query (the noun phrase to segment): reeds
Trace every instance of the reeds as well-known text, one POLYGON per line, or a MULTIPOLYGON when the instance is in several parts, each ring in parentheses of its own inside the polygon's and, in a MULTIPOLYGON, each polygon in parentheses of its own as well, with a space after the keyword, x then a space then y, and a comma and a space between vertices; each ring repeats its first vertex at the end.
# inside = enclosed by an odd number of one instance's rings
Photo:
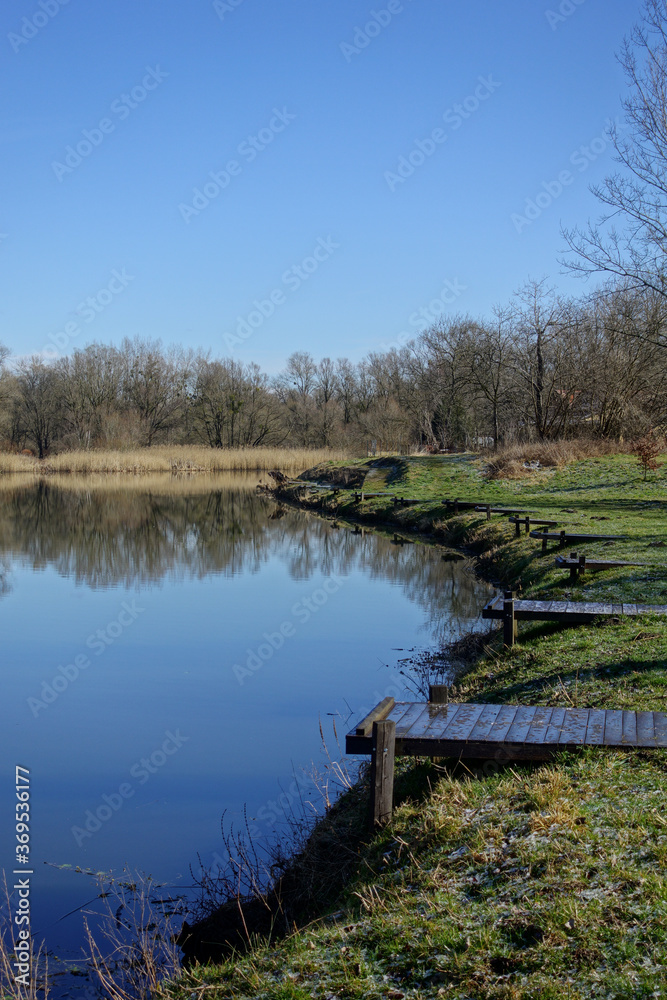
POLYGON ((0 474, 13 473, 30 473, 40 475, 48 475, 56 473, 145 475, 151 473, 186 473, 253 472, 277 468, 284 472, 294 475, 320 463, 346 459, 344 451, 329 449, 304 449, 261 448, 217 449, 198 446, 179 445, 129 450, 96 450, 63 452, 41 460, 29 455, 5 453, 0 455, 0 474))

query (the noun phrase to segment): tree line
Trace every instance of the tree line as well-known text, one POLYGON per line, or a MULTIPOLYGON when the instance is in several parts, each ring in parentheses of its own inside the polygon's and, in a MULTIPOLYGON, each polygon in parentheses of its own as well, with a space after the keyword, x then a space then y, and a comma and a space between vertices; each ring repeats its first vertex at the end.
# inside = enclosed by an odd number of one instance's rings
POLYGON ((127 339, 118 347, 95 343, 53 361, 37 356, 8 365, 9 349, 0 347, 0 439, 9 450, 29 448, 41 457, 54 449, 149 446, 159 443, 204 443, 219 449, 265 445, 406 451, 415 447, 436 450, 585 436, 620 440, 667 427, 667 0, 643 0, 639 19, 618 55, 628 84, 622 129, 611 126, 610 137, 619 170, 591 189, 605 212, 596 223, 564 231, 566 266, 585 275, 600 274, 609 284, 581 298, 562 298, 543 281, 528 281, 510 301, 485 318, 444 316, 404 346, 369 354, 362 360, 315 358, 305 350, 293 353, 278 376, 269 377, 257 365, 139 338, 127 339))
POLYGON ((94 343, 55 360, 35 356, 10 364, 8 349, 1 350, 0 429, 6 450, 30 449, 40 457, 59 450, 197 443, 217 448, 268 446, 345 447, 353 451, 445 450, 584 436, 611 439, 634 438, 650 427, 664 429, 667 406, 667 331, 664 296, 650 289, 616 285, 579 299, 563 299, 543 282, 531 281, 486 320, 463 315, 441 318, 403 346, 369 354, 357 364, 346 358, 315 358, 304 350, 293 353, 277 376, 270 376, 254 364, 139 338, 124 340, 119 347, 94 343))

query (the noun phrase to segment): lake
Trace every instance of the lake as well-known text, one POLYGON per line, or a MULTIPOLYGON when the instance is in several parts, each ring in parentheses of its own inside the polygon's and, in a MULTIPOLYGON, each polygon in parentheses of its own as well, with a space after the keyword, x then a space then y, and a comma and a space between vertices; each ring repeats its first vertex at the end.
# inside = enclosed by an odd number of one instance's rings
MULTIPOLYGON (((479 612, 493 591, 461 563, 444 561, 438 548, 421 544, 395 545, 389 536, 357 530, 283 507, 256 492, 257 475, 190 478, 4 480, 0 486, 0 612, 3 628, 2 820, 3 866, 13 876, 14 765, 30 768, 32 928, 60 958, 81 957, 82 907, 96 892, 90 877, 59 866, 118 872, 125 866, 150 873, 180 893, 192 885, 191 867, 215 865, 224 853, 220 817, 239 826, 246 805, 251 835, 260 844, 276 833, 299 796, 320 808, 322 799, 306 771, 325 762, 319 728, 321 719, 330 751, 337 754, 331 720, 341 733, 387 694, 399 697, 406 691, 401 661, 479 626, 479 612)), ((75 995, 75 984, 67 982, 56 995, 75 995)))

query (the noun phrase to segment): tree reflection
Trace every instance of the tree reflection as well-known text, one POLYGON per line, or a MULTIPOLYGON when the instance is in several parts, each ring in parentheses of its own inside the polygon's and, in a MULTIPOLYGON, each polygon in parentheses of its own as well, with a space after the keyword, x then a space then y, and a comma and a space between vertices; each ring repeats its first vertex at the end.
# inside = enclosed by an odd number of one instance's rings
POLYGON ((406 595, 426 611, 426 642, 454 637, 476 619, 489 592, 462 563, 443 562, 437 549, 418 544, 398 546, 385 537, 370 533, 361 534, 298 511, 278 508, 273 500, 255 492, 248 482, 227 477, 223 483, 184 483, 181 491, 173 481, 152 480, 124 489, 120 483, 96 485, 44 480, 28 485, 3 488, 0 521, 0 592, 7 592, 8 563, 14 556, 36 569, 52 566, 61 574, 91 588, 155 584, 166 579, 201 578, 211 574, 238 575, 257 572, 271 558, 285 563, 294 579, 307 580, 316 575, 346 575, 358 571, 401 587, 406 595))

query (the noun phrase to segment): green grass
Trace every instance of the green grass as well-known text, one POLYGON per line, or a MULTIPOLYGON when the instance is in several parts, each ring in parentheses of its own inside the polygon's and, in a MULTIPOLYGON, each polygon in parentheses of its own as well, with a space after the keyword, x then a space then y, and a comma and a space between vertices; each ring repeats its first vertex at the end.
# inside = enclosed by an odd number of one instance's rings
MULTIPOLYGON (((373 838, 361 838, 356 872, 322 918, 270 947, 260 942, 249 954, 215 967, 195 970, 165 988, 164 996, 180 1000, 190 997, 281 1000, 444 997, 454 1000, 563 1000, 659 998, 667 994, 667 754, 657 751, 623 752, 593 749, 560 757, 549 765, 500 766, 494 761, 439 767, 429 762, 399 761, 398 807, 390 826, 373 838)), ((479 554, 484 571, 514 583, 528 595, 667 604, 666 550, 649 543, 667 540, 665 476, 643 483, 633 458, 615 457, 581 461, 531 479, 484 482, 479 463, 470 458, 407 460, 383 471, 388 488, 431 499, 424 507, 397 512, 383 499, 356 504, 324 497, 315 503, 333 515, 392 521, 399 529, 432 532, 440 540, 460 542, 479 554), (514 538, 513 528, 497 517, 490 524, 477 515, 448 516, 436 499, 448 496, 516 504, 563 517, 563 525, 628 534, 628 541, 580 546, 582 551, 650 562, 650 567, 591 574, 575 585, 553 565, 554 551, 543 556, 535 539, 514 538)), ((667 631, 664 618, 646 616, 566 629, 550 625, 521 627, 519 646, 505 652, 497 637, 458 680, 453 700, 667 711, 667 631)))

